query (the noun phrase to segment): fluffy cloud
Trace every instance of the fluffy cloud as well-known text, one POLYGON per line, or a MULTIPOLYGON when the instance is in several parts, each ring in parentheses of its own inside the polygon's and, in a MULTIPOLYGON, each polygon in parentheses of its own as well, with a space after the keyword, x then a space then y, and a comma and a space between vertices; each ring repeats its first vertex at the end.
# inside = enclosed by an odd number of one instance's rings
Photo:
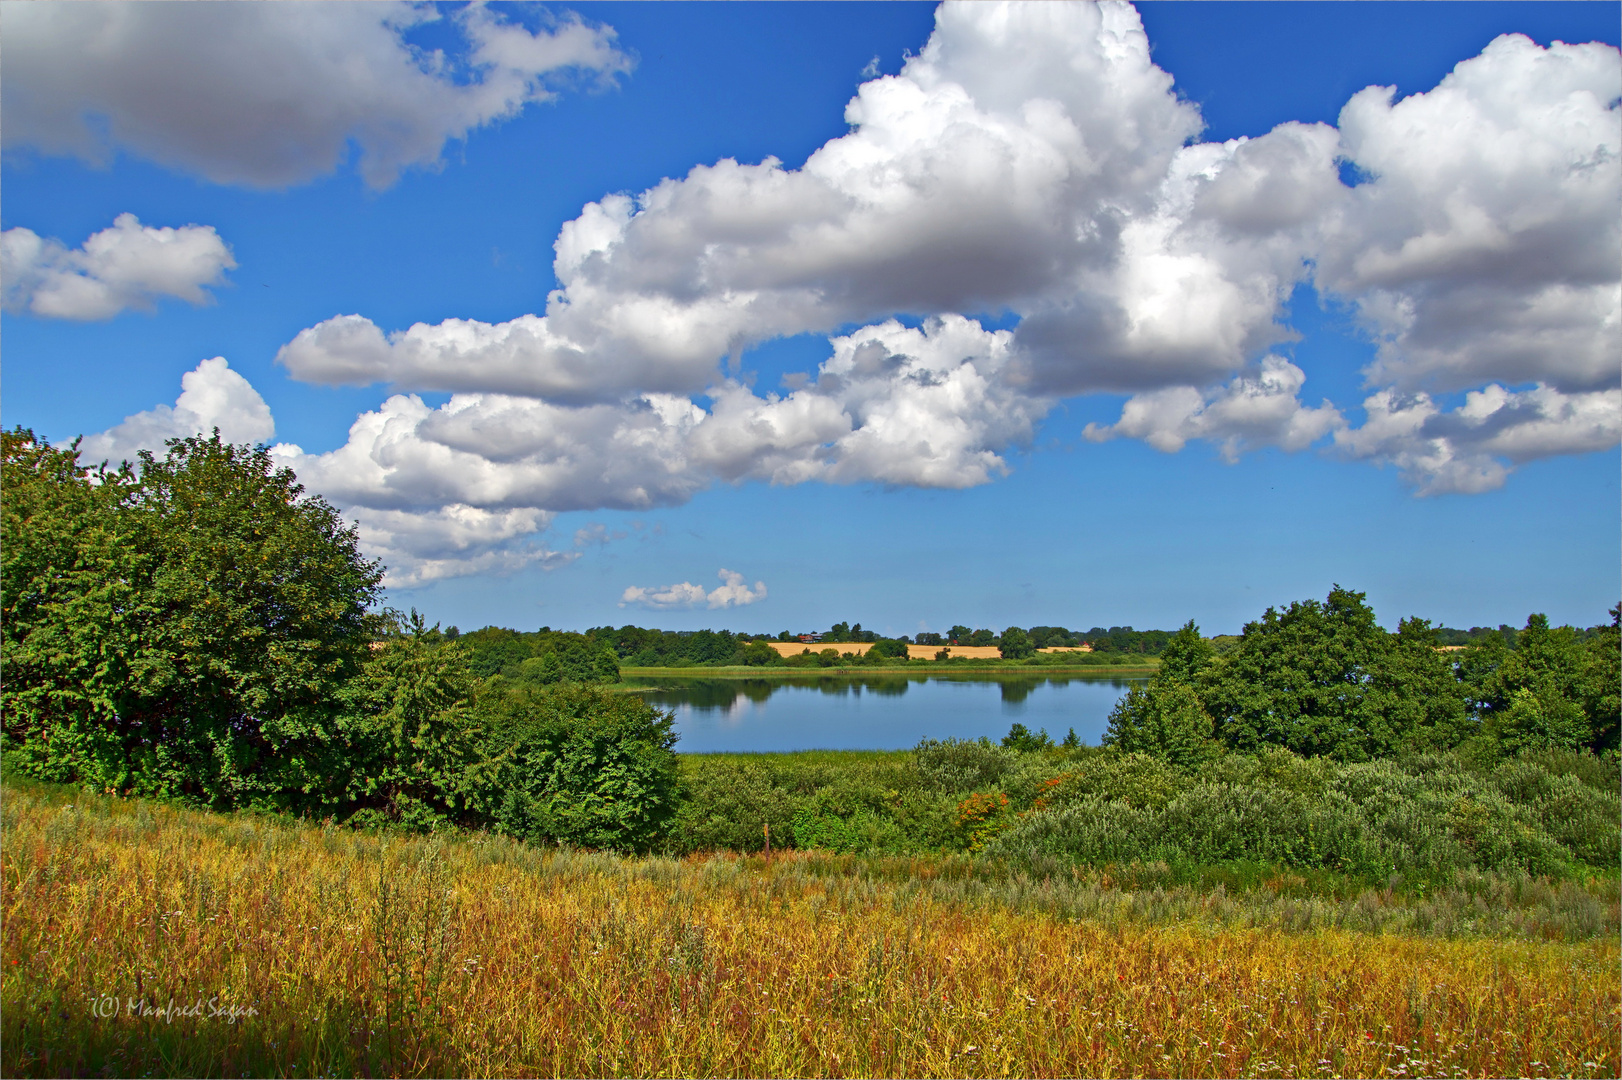
POLYGON ((1492 41, 1480 56, 1461 62, 1435 89, 1393 103, 1391 87, 1369 87, 1353 97, 1340 114, 1340 153, 1370 177, 1325 209, 1317 273, 1319 287, 1352 298, 1381 346, 1370 380, 1402 389, 1469 389, 1490 380, 1518 383, 1540 382, 1570 392, 1617 386, 1622 330, 1622 128, 1617 101, 1622 92, 1622 59, 1615 48, 1598 44, 1540 46, 1517 34, 1492 41))
POLYGON ((259 443, 268 441, 274 433, 274 422, 268 405, 246 379, 231 369, 223 356, 201 361, 196 369, 182 376, 182 391, 173 406, 160 405, 151 410, 127 417, 122 423, 106 431, 86 437, 81 444, 81 457, 89 462, 133 460, 142 449, 162 453, 167 439, 209 433, 217 427, 224 439, 238 443, 259 443))
POLYGON ((1426 392, 1405 395, 1389 388, 1372 395, 1363 402, 1368 421, 1360 428, 1336 431, 1336 447, 1351 457, 1396 466, 1420 494, 1477 493, 1501 487, 1514 465, 1550 456, 1583 453, 1613 447, 1622 437, 1622 389, 1567 394, 1544 385, 1519 393, 1491 383, 1483 389, 1466 394, 1463 406, 1444 412, 1426 392))
POLYGON ((764 582, 756 581, 752 589, 746 585, 743 574, 722 568, 718 574, 724 584, 707 593, 702 586, 686 582, 666 586, 646 587, 630 586, 625 589, 620 602, 621 607, 633 604, 656 610, 664 610, 695 607, 703 603, 711 609, 748 605, 766 598, 767 590, 764 582))
POLYGON ((555 552, 536 542, 536 538, 548 528, 554 515, 528 507, 494 511, 462 504, 452 504, 428 510, 405 511, 356 506, 345 507, 347 516, 355 522, 361 547, 368 557, 381 559, 386 568, 384 585, 406 589, 444 578, 483 573, 507 574, 534 564, 551 570, 579 558, 579 552, 555 552))
POLYGON ((8 5, 5 18, 7 56, 2 82, 4 144, 105 162, 117 148, 224 183, 275 188, 306 181, 336 169, 353 141, 360 173, 373 188, 389 186, 404 168, 436 165, 447 141, 556 95, 550 85, 562 74, 605 80, 630 69, 631 60, 615 46, 615 32, 568 14, 532 32, 475 3, 452 16, 467 45, 462 53, 426 52, 407 42, 410 29, 441 18, 432 7, 403 3, 239 4, 88 3, 8 5))
POLYGON ((198 305, 211 299, 204 288, 224 282, 224 272, 237 266, 229 248, 212 227, 188 225, 179 228, 143 226, 132 213, 119 214, 111 227, 91 235, 80 248, 69 250, 57 240, 45 239, 26 228, 13 228, 0 235, 0 278, 5 310, 52 318, 91 320, 108 319, 127 309, 151 309, 159 297, 176 297, 198 305))
MULTIPOLYGON (((1619 148, 1617 50, 1501 38, 1430 91, 1398 101, 1376 87, 1353 97, 1336 126, 1287 123, 1251 139, 1195 143, 1200 118, 1153 62, 1137 15, 1128 5, 944 4, 929 42, 898 74, 864 82, 845 110, 852 130, 815 151, 801 169, 719 160, 640 193, 600 198, 563 226, 555 242, 557 287, 541 312, 494 324, 458 319, 388 331, 361 314, 340 315, 298 333, 277 356, 295 379, 325 384, 390 384, 399 392, 356 420, 343 447, 321 454, 277 448, 304 480, 361 520, 372 549, 406 560, 403 581, 566 558, 537 544, 558 511, 677 505, 714 482, 857 482, 953 488, 993 481, 1060 396, 1110 390, 1131 393, 1118 423, 1088 427, 1090 439, 1138 438, 1169 452, 1205 439, 1229 459, 1264 445, 1299 451, 1332 436, 1335 452, 1398 468, 1423 492, 1485 490, 1525 460, 1614 446, 1618 437, 1619 148), (1330 402, 1307 405, 1307 373, 1277 351, 1294 333, 1279 320, 1294 287, 1310 279, 1324 296, 1353 304, 1379 346, 1359 429, 1330 402), (821 367, 766 393, 720 361, 765 340, 808 332, 837 334, 821 367), (1012 313, 1014 330, 987 331, 972 312, 1012 313), (1451 412, 1428 394, 1471 391, 1451 412), (437 408, 411 392, 450 391, 437 408), (1339 178, 1346 162, 1364 176, 1354 187, 1339 178)), ((713 593, 685 584, 641 591, 629 603, 707 603, 713 593)), ((541 40, 471 7, 465 28, 541 40)))
MULTIPOLYGON (((645 393, 610 403, 564 404, 513 394, 461 393, 435 408, 414 395, 398 394, 356 420, 343 447, 319 455, 282 445, 275 452, 309 485, 364 522, 380 514, 435 516, 445 507, 477 508, 488 516, 457 518, 468 539, 467 566, 484 568, 479 551, 513 553, 524 536, 541 533, 554 512, 605 508, 638 509, 681 504, 714 482, 764 481, 775 484, 876 482, 891 485, 960 488, 988 482, 1008 471, 1001 449, 1029 442, 1049 402, 1013 387, 1007 378, 1013 336, 956 315, 932 319, 914 329, 892 319, 831 340, 833 355, 788 393, 760 395, 733 380, 711 388, 708 410, 683 395, 645 393), (531 519, 503 516, 520 510, 542 514, 531 519), (485 549, 475 550, 473 536, 483 528, 485 549)), ((583 529, 576 549, 606 538, 583 529)), ((399 532, 405 518, 375 518, 399 532)), ((420 556, 395 544, 393 558, 420 556)))
POLYGON ((524 506, 552 511, 606 508, 635 509, 679 504, 716 480, 794 484, 815 480, 958 488, 986 482, 1007 471, 999 448, 1028 441, 1047 404, 1008 387, 1002 377, 1011 340, 1007 332, 987 332, 974 321, 951 315, 912 329, 892 320, 833 340, 834 354, 796 391, 761 396, 733 381, 713 388, 709 411, 680 395, 644 394, 612 404, 562 405, 531 397, 485 393, 457 394, 435 409, 413 395, 397 395, 356 421, 344 446, 319 456, 283 451, 308 484, 344 505, 425 510, 451 503, 497 508, 524 506))
POLYGON ((577 403, 639 392, 698 394, 713 381, 718 358, 771 338, 868 322, 903 311, 923 314, 1024 308, 1049 296, 1074 294, 1078 281, 1107 277, 1119 257, 1122 221, 1152 212, 1159 185, 1180 147, 1199 127, 1197 111, 1174 96, 1171 77, 1151 64, 1146 36, 1130 6, 1110 5, 946 5, 927 45, 898 75, 868 80, 845 109, 853 131, 822 146, 796 171, 771 158, 753 166, 726 159, 633 196, 614 195, 590 204, 558 234, 554 267, 560 285, 541 314, 494 325, 455 320, 387 335, 359 315, 337 318, 300 334, 279 356, 295 378, 316 382, 389 382, 401 388, 518 393, 577 403))
POLYGON ((1142 439, 1161 451, 1177 452, 1191 439, 1202 439, 1218 444, 1224 460, 1235 463, 1242 452, 1273 444, 1291 452, 1306 448, 1330 432, 1345 427, 1341 414, 1326 399, 1318 408, 1304 407, 1297 394, 1306 380, 1303 371, 1288 361, 1273 355, 1265 357, 1255 372, 1241 375, 1225 385, 1202 392, 1191 387, 1172 387, 1133 396, 1124 404, 1120 421, 1110 426, 1088 424, 1083 434, 1094 442, 1122 436, 1142 439))

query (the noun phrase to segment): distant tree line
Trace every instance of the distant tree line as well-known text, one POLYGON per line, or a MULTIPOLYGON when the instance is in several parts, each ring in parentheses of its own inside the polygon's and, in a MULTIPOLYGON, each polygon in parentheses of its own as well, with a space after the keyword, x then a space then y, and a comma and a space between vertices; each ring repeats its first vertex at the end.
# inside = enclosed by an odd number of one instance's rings
MULTIPOLYGON (((602 658, 611 655, 618 665, 641 667, 820 665, 848 663, 838 646, 861 642, 874 646, 855 662, 873 664, 907 660, 911 644, 949 649, 954 645, 998 648, 1006 659, 1029 659, 1043 647, 1075 648, 1087 642, 1099 656, 1157 657, 1173 632, 1116 627, 1077 631, 1051 626, 1009 627, 1000 632, 957 626, 946 634, 922 632, 914 636, 887 637, 855 623, 839 622, 821 633, 801 635, 786 630, 773 634, 714 629, 674 631, 630 625, 593 627, 578 634, 544 627, 532 632, 490 626, 463 634, 453 626, 444 634, 468 649, 476 675, 521 679, 520 666, 555 653, 568 678, 611 683, 619 677, 602 658), (809 657, 783 656, 763 642, 798 643, 804 636, 809 657), (834 659, 823 656, 831 649, 834 659)), ((530 663, 531 678, 539 665, 530 663)))

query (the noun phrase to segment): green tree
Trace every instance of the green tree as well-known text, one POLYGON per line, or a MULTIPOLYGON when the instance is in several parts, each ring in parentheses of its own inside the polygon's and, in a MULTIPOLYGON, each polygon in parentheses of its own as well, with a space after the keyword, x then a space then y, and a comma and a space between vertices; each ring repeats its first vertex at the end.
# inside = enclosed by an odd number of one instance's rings
POLYGON ((338 709, 326 765, 337 785, 326 789, 325 805, 315 809, 338 814, 356 824, 391 821, 427 830, 448 822, 472 820, 477 789, 478 733, 470 705, 477 683, 465 648, 445 639, 413 612, 408 621, 392 617, 385 638, 369 654, 358 675, 346 682, 337 695, 338 709))
POLYGON ((781 659, 778 653, 763 641, 757 640, 742 648, 739 654, 740 661, 745 665, 756 666, 770 665, 779 663, 781 659))
POLYGON ((1615 614, 1612 627, 1602 627, 1585 642, 1571 626, 1551 627, 1545 615, 1531 614, 1524 629, 1516 634, 1514 651, 1490 643, 1472 650, 1471 674, 1484 735, 1508 753, 1525 748, 1589 748, 1599 750, 1615 744, 1617 668, 1615 614))
POLYGON ((969 644, 974 632, 971 628, 963 625, 953 625, 947 636, 947 643, 965 645, 969 644))
POLYGON ((1201 701, 1215 721, 1217 737, 1234 749, 1252 753, 1266 746, 1281 746, 1303 756, 1328 755, 1347 760, 1363 760, 1446 739, 1462 722, 1464 697, 1445 660, 1432 647, 1427 625, 1416 621, 1396 640, 1379 627, 1363 595, 1336 585, 1323 603, 1312 600, 1292 604, 1282 612, 1269 607, 1260 620, 1245 625, 1239 645, 1199 680, 1201 701))
POLYGON ((907 644, 903 641, 892 639, 879 639, 868 652, 868 657, 876 657, 884 661, 901 660, 907 660, 910 654, 907 644))
POLYGON ((1112 710, 1103 743, 1127 753, 1141 752, 1185 768, 1198 765, 1221 752, 1220 744, 1212 737, 1213 723, 1193 688, 1180 680, 1157 678, 1151 686, 1133 685, 1112 710))
POLYGON ((1009 627, 1003 633, 1000 640, 1000 652, 1002 657, 1006 659, 1023 659, 1034 655, 1036 650, 1024 630, 1018 627, 1009 627))
POLYGON ((1622 718, 1622 603, 1611 609, 1611 623, 1595 628, 1584 644, 1582 691, 1582 704, 1589 721, 1589 749, 1597 753, 1617 750, 1619 746, 1619 722, 1622 718))
POLYGON ((525 840, 619 850, 645 850, 662 836, 674 814, 679 795, 673 714, 654 708, 635 695, 621 694, 582 684, 564 684, 540 689, 510 685, 493 687, 479 697, 476 712, 486 742, 473 802, 497 829, 525 840))
POLYGON ((1195 683, 1215 659, 1215 652, 1211 644, 1202 637, 1195 622, 1191 619, 1170 639, 1160 655, 1161 662, 1158 673, 1167 679, 1190 684, 1195 683))
POLYGON ((1000 741, 1003 747, 1018 752, 1034 752, 1053 748, 1053 741, 1044 729, 1034 734, 1022 723, 1016 722, 1011 725, 1009 733, 1000 741))
POLYGON ((290 470, 276 468, 266 448, 234 447, 215 436, 172 440, 163 459, 143 451, 138 468, 92 474, 78 463, 76 447, 62 452, 18 428, 5 439, 5 576, 6 748, 13 761, 34 774, 218 806, 300 807, 323 786, 333 698, 365 660, 382 568, 360 557, 354 532, 324 500, 306 496, 290 470), (85 538, 70 542, 60 526, 41 528, 40 514, 59 509, 85 538))

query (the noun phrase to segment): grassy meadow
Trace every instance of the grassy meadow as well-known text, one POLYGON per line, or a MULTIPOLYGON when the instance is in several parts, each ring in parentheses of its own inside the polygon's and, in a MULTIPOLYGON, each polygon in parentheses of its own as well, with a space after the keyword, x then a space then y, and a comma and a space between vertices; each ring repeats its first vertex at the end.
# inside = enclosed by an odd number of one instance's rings
POLYGON ((544 849, 485 834, 380 835, 247 814, 219 815, 10 779, 5 782, 0 1036, 6 1075, 429 1075, 1616 1076, 1621 1068, 1617 877, 1475 876, 1427 892, 1371 887, 1278 870, 1190 882, 1157 865, 1081 868, 1043 878, 971 855, 845 855, 816 851, 636 858, 544 849))

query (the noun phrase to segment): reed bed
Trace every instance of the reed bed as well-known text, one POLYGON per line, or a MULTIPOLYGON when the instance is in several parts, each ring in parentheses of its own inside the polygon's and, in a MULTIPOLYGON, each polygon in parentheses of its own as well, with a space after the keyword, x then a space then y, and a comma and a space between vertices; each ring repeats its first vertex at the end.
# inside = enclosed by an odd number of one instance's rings
POLYGON ((860 860, 811 854, 632 859, 534 848, 492 837, 403 839, 8 784, 3 804, 0 1050, 6 1075, 1052 1076, 1618 1076, 1621 1009, 1613 887, 1596 926, 1559 922, 1557 889, 1546 921, 1523 923, 1519 937, 1357 930, 1326 916, 1297 929, 1193 896, 1133 910, 1153 889, 1113 894, 1107 880, 975 882, 953 860, 860 860))

